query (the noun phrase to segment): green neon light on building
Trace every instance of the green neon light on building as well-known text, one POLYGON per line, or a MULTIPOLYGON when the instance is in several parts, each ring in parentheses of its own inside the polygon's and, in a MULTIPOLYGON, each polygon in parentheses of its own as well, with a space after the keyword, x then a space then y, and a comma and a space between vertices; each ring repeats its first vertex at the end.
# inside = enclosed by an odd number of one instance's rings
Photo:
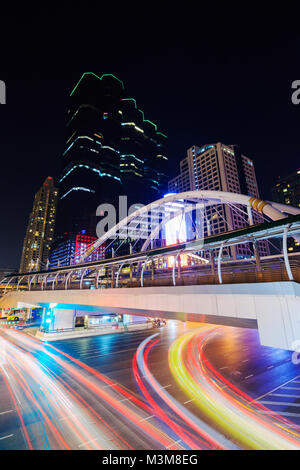
POLYGON ((100 77, 94 73, 92 72, 84 72, 80 79, 75 86, 70 94, 71 97, 79 85, 80 83, 83 79, 85 75, 92 75, 101 80, 102 80, 102 78, 106 76, 110 76, 114 78, 121 83, 123 89, 124 91, 124 85, 122 81, 112 74, 104 74, 100 77))
POLYGON ((164 134, 160 132, 155 132, 160 135, 161 135, 166 138, 168 137, 164 134))
POLYGON ((155 131, 157 131, 157 125, 151 121, 150 120, 146 120, 144 116, 144 112, 142 110, 138 109, 137 108, 136 100, 133 98, 125 98, 121 100, 124 101, 134 101, 135 106, 135 110, 136 109, 142 114, 142 118, 143 122, 147 122, 154 126, 155 127, 155 131))

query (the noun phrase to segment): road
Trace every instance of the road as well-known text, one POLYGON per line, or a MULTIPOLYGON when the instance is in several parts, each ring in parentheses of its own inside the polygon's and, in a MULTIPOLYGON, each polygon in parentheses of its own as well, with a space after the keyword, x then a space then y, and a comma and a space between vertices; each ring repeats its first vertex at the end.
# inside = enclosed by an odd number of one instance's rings
POLYGON ((7 328, 0 329, 0 449, 195 449, 289 449, 300 448, 300 366, 293 363, 291 352, 260 346, 257 331, 224 326, 171 322, 165 328, 61 341, 46 345, 20 331, 7 328))

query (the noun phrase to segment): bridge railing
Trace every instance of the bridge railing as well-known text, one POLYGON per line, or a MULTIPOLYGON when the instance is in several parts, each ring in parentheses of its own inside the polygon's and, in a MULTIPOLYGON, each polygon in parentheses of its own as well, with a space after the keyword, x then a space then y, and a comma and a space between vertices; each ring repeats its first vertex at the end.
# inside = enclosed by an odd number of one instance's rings
MULTIPOLYGON (((226 284, 243 283, 270 282, 289 281, 289 277, 283 260, 262 262, 261 269, 258 270, 256 265, 253 262, 245 263, 241 266, 227 265, 222 265, 222 283, 226 284)), ((176 285, 194 285, 203 284, 201 285, 219 284, 219 278, 217 273, 211 273, 211 266, 203 266, 199 270, 181 270, 180 275, 176 280, 176 285)), ((144 277, 143 287, 158 286, 169 286, 174 285, 171 271, 160 273, 158 278, 151 279, 149 275, 144 277)), ((290 264, 295 282, 300 282, 300 260, 291 260, 290 264)), ((127 279, 123 283, 119 282, 119 287, 140 287, 140 281, 136 279, 131 281, 127 279)))
MULTIPOLYGON (((121 266, 116 268, 111 268, 107 270, 104 276, 99 277, 99 273, 92 269, 86 272, 84 279, 80 272, 71 276, 67 279, 69 273, 62 273, 58 275, 48 277, 45 282, 38 278, 35 282, 17 285, 17 283, 11 285, 12 288, 24 289, 33 291, 40 290, 53 290, 94 289, 141 287, 141 267, 135 265, 130 272, 122 272, 121 266)), ((286 281, 290 280, 283 257, 269 259, 262 259, 259 266, 258 266, 253 258, 245 260, 226 262, 222 265, 222 283, 226 284, 243 283, 270 282, 286 281)), ((177 268, 176 273, 176 278, 174 278, 174 271, 172 268, 158 269, 151 270, 149 266, 144 270, 142 283, 143 287, 158 286, 187 285, 209 284, 220 284, 220 279, 216 266, 211 264, 177 268)), ((294 282, 300 282, 300 256, 291 258, 289 262, 294 282)))

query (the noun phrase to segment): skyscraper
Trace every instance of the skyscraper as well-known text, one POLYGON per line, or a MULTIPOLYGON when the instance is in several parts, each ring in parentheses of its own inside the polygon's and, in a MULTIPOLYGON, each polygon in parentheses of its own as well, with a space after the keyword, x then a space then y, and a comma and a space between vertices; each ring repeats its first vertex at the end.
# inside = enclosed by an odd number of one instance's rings
POLYGON ((295 207, 300 207, 300 168, 291 174, 285 177, 278 177, 277 183, 273 186, 272 191, 272 199, 276 202, 284 204, 291 205, 295 207))
MULTIPOLYGON (((259 198, 259 192, 253 162, 252 160, 241 153, 239 147, 235 145, 227 145, 220 143, 205 145, 201 147, 195 145, 187 150, 187 156, 180 163, 180 174, 168 182, 168 188, 169 192, 181 192, 193 190, 217 190, 245 194, 254 197, 259 198)), ((204 229, 204 235, 223 232, 227 230, 234 230, 245 226, 245 222, 243 214, 225 205, 219 205, 221 206, 206 208, 208 221, 204 229)), ((230 248, 224 248, 224 256, 239 258, 250 256, 251 254, 250 248, 246 245, 237 245, 234 249, 230 248)), ((268 255, 269 251, 267 245, 263 242, 259 242, 259 250, 262 255, 268 255)), ((254 214, 254 222, 262 221, 259 215, 254 214)))
POLYGON ((34 199, 33 208, 29 218, 26 234, 24 241, 20 268, 20 272, 26 272, 39 269, 46 267, 48 262, 50 249, 54 234, 56 208, 58 195, 58 189, 54 187, 53 177, 47 177, 41 188, 37 192, 34 199))
MULTIPOLYGON (((64 266, 74 264, 79 261, 79 260, 86 250, 89 245, 97 240, 97 238, 84 234, 84 229, 81 234, 73 234, 69 235, 67 234, 60 239, 55 245, 55 249, 51 251, 49 258, 49 267, 50 269, 57 266, 64 266)), ((101 245, 98 249, 93 252, 87 259, 87 261, 94 261, 102 259, 105 259, 105 245, 101 245)))
MULTIPOLYGON (((272 191, 272 199, 276 202, 296 207, 300 207, 300 168, 291 174, 285 177, 279 177, 277 183, 273 186, 272 191)), ((288 238, 288 248, 289 252, 300 252, 300 247, 299 243, 292 238, 288 238)))
POLYGON ((93 73, 84 73, 70 93, 70 105, 68 111, 67 134, 66 146, 62 156, 59 183, 60 196, 58 207, 56 230, 58 238, 64 234, 79 234, 83 229, 88 236, 95 236, 96 222, 96 208, 103 203, 113 203, 117 209, 119 195, 127 195, 129 204, 138 203, 146 203, 160 196, 167 187, 166 167, 167 159, 165 150, 166 136, 158 130, 157 125, 145 118, 144 112, 138 108, 135 99, 126 97, 123 82, 111 74, 97 75, 93 73))

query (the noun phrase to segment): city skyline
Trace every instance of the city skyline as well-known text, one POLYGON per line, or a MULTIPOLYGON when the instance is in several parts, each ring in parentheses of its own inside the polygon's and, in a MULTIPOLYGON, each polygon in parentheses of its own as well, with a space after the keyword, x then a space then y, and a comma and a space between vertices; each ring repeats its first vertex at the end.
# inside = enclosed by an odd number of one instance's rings
MULTIPOLYGON (((300 173, 299 140, 300 85, 299 66, 300 34, 290 19, 286 29, 280 5, 280 22, 276 23, 274 5, 266 17, 253 4, 223 12, 219 5, 203 9, 203 4, 152 4, 78 5, 39 5, 32 14, 27 4, 25 14, 19 6, 14 14, 1 13, 0 120, 0 152, 2 164, 0 175, 1 224, 0 237, 0 451, 47 450, 56 463, 64 458, 127 466, 199 464, 213 451, 230 458, 244 454, 219 453, 223 450, 300 450, 300 173)), ((41 460, 41 452, 22 453, 22 458, 41 460)))
POLYGON ((0 189, 2 199, 9 193, 3 212, 2 219, 6 229, 0 236, 0 246, 8 249, 0 248, 1 265, 11 264, 17 268, 20 259, 26 219, 29 214, 34 194, 43 180, 49 175, 57 177, 59 164, 65 143, 65 120, 68 96, 84 72, 111 73, 126 83, 128 96, 134 96, 140 107, 146 110, 149 120, 159 121, 159 126, 168 135, 169 157, 168 178, 174 177, 180 160, 191 146, 220 141, 226 144, 237 144, 254 159, 261 196, 270 200, 272 187, 278 176, 283 176, 296 170, 299 166, 297 131, 299 107, 292 103, 292 82, 297 78, 296 67, 296 54, 299 38, 293 34, 264 39, 259 35, 250 41, 246 36, 241 36, 238 44, 228 35, 221 46, 216 40, 197 42, 195 36, 187 36, 186 40, 162 43, 157 51, 145 44, 145 52, 141 57, 139 48, 131 55, 123 57, 121 44, 111 43, 103 53, 100 63, 91 58, 92 49, 83 63, 78 61, 79 70, 67 70, 61 54, 57 54, 56 67, 51 67, 54 58, 47 63, 41 60, 39 67, 27 68, 25 78, 20 78, 14 73, 15 67, 9 57, 4 57, 5 72, 1 78, 5 80, 7 91, 7 104, 0 108, 1 136, 1 150, 7 169, 8 177, 2 179, 0 189), (19 171, 15 172, 15 159, 19 160, 19 171))

